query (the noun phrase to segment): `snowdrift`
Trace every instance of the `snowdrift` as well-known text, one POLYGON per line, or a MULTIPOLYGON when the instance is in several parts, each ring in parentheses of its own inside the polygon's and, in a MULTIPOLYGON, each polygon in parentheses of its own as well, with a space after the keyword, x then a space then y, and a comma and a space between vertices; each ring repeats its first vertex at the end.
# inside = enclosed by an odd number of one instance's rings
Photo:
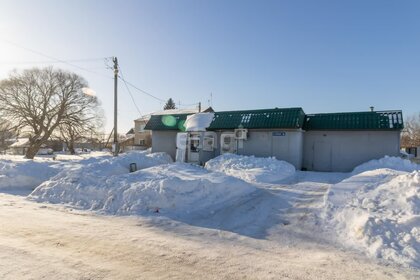
POLYGON ((332 186, 326 197, 325 220, 338 241, 350 247, 365 251, 369 256, 386 260, 403 266, 420 268, 420 173, 417 166, 400 159, 387 157, 376 161, 372 161, 355 168, 356 174, 337 184, 332 186), (386 167, 377 170, 376 167, 386 167))
POLYGON ((228 201, 233 200, 254 191, 255 187, 239 179, 223 175, 216 176, 212 173, 200 167, 182 163, 175 163, 152 167, 135 172, 103 177, 98 176, 98 172, 92 168, 76 168, 69 172, 62 172, 51 180, 42 184, 30 195, 30 199, 41 202, 60 203, 66 203, 84 209, 95 210, 110 214, 124 215, 137 214, 144 214, 156 212, 172 217, 183 216, 205 209, 216 209, 228 201))
POLYGON ((129 167, 131 163, 135 163, 138 170, 147 168, 158 165, 165 164, 173 162, 172 158, 168 154, 164 153, 150 153, 142 151, 134 151, 126 153, 120 154, 116 157, 110 155, 101 157, 91 157, 80 161, 78 165, 74 165, 77 170, 80 166, 84 166, 83 171, 86 175, 90 176, 105 177, 113 175, 125 174, 130 171, 129 167))
POLYGON ((411 172, 415 170, 419 170, 420 166, 414 163, 409 160, 400 158, 401 157, 394 157, 384 156, 386 157, 376 160, 372 160, 362 164, 356 167, 352 172, 353 176, 354 175, 367 171, 384 168, 389 168, 389 169, 402 171, 411 172))
POLYGON ((205 168, 212 171, 220 172, 251 182, 271 183, 280 181, 295 174, 295 167, 287 162, 268 157, 269 158, 260 158, 252 156, 244 156, 233 154, 225 154, 211 160, 206 163, 205 168))
POLYGON ((39 162, 31 160, 24 160, 22 159, 18 161, 14 160, 0 160, 0 189, 33 189, 44 181, 57 174, 59 170, 53 167, 51 162, 39 162))

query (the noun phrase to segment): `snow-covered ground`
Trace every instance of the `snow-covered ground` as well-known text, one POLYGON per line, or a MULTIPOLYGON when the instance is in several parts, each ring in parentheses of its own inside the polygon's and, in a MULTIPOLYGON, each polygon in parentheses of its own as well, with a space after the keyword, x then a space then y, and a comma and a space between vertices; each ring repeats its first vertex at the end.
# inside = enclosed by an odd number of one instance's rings
POLYGON ((419 166, 408 161, 395 158, 384 158, 369 162, 358 167, 353 171, 352 176, 339 183, 332 186, 327 194, 325 220, 337 241, 349 247, 358 249, 372 257, 382 259, 408 267, 420 268, 420 175, 419 166))
MULTIPOLYGON (((221 174, 216 177, 210 172, 200 167, 184 163, 164 164, 165 160, 160 165, 130 173, 122 165, 114 166, 114 161, 107 160, 98 163, 78 166, 71 170, 66 170, 42 184, 33 191, 29 198, 40 202, 67 203, 84 209, 97 210, 112 214, 144 214, 158 212, 163 215, 172 216, 184 216, 197 211, 205 209, 209 211, 214 211, 221 207, 226 207, 229 203, 256 190, 254 186, 241 180, 221 174)), ((153 161, 154 157, 148 162, 158 163, 153 161)), ((152 154, 145 157, 156 155, 152 154)))
POLYGON ((260 158, 252 156, 242 156, 234 154, 225 154, 210 160, 206 163, 205 168, 212 171, 221 172, 231 176, 237 177, 244 180, 252 182, 270 183, 279 182, 295 174, 295 167, 289 163, 284 161, 278 160, 274 158, 260 158))
POLYGON ((132 278, 141 271, 140 278, 148 279, 152 278, 267 279, 398 279, 419 279, 419 166, 396 158, 386 158, 361 165, 351 173, 325 173, 296 171, 289 163, 269 158, 260 158, 225 155, 209 162, 205 168, 179 163, 172 163, 167 154, 127 153, 117 158, 102 154, 89 156, 52 159, 44 158, 28 161, 17 158, 0 158, 0 163, 7 167, 0 170, 0 182, 9 186, 0 190, 9 192, 13 178, 35 178, 26 186, 28 193, 36 188, 28 198, 0 194, 0 224, 8 230, 0 232, 0 278, 30 278, 35 271, 28 270, 26 274, 16 274, 13 268, 21 265, 12 259, 33 263, 34 267, 52 260, 61 270, 42 268, 35 272, 44 277, 57 273, 57 278, 132 278), (129 165, 136 162, 139 171, 129 174, 129 165), (136 215, 129 217, 96 215, 98 212, 116 215, 136 215), (18 169, 20 164, 27 164, 25 168, 18 169), (39 204, 34 201, 57 204, 39 204))

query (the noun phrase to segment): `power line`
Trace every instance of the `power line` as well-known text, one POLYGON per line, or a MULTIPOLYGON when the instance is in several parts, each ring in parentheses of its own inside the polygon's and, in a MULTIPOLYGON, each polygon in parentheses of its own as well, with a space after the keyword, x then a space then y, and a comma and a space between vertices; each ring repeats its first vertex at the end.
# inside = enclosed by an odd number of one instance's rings
MULTIPOLYGON (((16 43, 2 38, 0 40, 14 46, 25 50, 36 54, 47 58, 61 63, 66 64, 73 67, 77 68, 81 70, 89 72, 93 74, 108 78, 108 79, 112 79, 112 78, 106 75, 93 71, 90 70, 67 61, 60 59, 57 58, 46 54, 21 45, 16 43)), ((108 58, 101 58, 106 60, 108 58)))
MULTIPOLYGON (((78 59, 68 60, 64 60, 51 56, 39 51, 29 48, 8 40, 1 38, 2 41, 17 47, 36 54, 47 58, 53 61, 49 61, 35 62, 36 63, 55 63, 62 63, 79 69, 97 75, 110 79, 114 79, 112 77, 99 73, 72 63, 73 62, 82 62, 100 60, 104 60, 105 64, 108 68, 112 68, 106 63, 113 57, 94 58, 78 59)), ((166 102, 166 100, 160 98, 146 91, 141 89, 128 81, 127 81, 122 75, 118 77, 124 82, 127 89, 132 99, 134 100, 131 93, 128 89, 128 85, 142 93, 157 100, 161 102, 166 102)), ((182 106, 188 106, 197 105, 198 103, 192 104, 182 104, 182 106)), ((34 64, 34 62, 21 62, 21 64, 34 64)), ((19 64, 17 63, 9 63, 12 64, 19 64)), ((137 110, 138 108, 136 104, 137 110)), ((8 64, 7 63, 2 64, 8 64)))
POLYGON ((148 96, 153 98, 161 102, 166 102, 166 100, 162 99, 151 94, 139 88, 131 83, 127 81, 122 77, 119 78, 125 83, 129 85, 133 88, 139 91, 144 94, 148 95, 148 96))
POLYGON ((130 96, 140 116, 141 118, 142 116, 142 114, 137 104, 136 103, 134 98, 128 86, 126 81, 125 81, 123 73, 121 67, 119 67, 119 70, 121 74, 121 78, 120 78, 124 83, 128 93, 129 93, 130 96))
MULTIPOLYGON (((64 62, 53 60, 47 60, 43 61, 0 61, 1 64, 25 64, 39 64, 62 63, 64 62)), ((94 58, 76 59, 70 59, 62 60, 70 63, 75 62, 85 62, 100 61, 104 61, 105 58, 103 57, 99 58, 94 58)))

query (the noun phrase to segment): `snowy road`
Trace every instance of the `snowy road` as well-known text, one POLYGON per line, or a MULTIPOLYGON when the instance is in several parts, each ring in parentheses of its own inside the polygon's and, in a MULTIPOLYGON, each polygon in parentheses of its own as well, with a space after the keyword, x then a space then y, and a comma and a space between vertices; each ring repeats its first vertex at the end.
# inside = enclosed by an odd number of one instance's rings
MULTIPOLYGON (((243 229, 240 222, 230 231, 217 229, 211 220, 207 221, 208 226, 196 226, 164 218, 153 219, 126 217, 97 216, 87 211, 76 211, 64 207, 30 202, 19 196, 0 194, 0 279, 7 279, 263 279, 414 279, 420 276, 417 272, 378 265, 370 260, 359 255, 316 243, 304 237, 300 243, 296 234, 293 242, 281 240, 280 236, 287 236, 287 230, 268 228, 260 236, 254 237, 250 233, 256 234, 251 228, 243 229)), ((264 219, 270 219, 280 216, 296 220, 296 214, 301 220, 307 217, 308 207, 316 207, 326 186, 321 183, 310 196, 301 196, 298 189, 294 190, 292 186, 273 188, 254 197, 250 202, 239 205, 235 211, 246 211, 251 213, 258 227, 265 225, 264 219), (259 207, 272 207, 295 193, 295 207, 299 202, 301 207, 291 211, 287 205, 279 205, 279 210, 268 217, 258 217, 257 213, 267 213, 265 208, 258 212, 259 207), (265 199, 271 199, 271 203, 260 203, 265 199)), ((284 228, 289 230, 298 229, 296 225, 289 225, 286 221, 284 228)))

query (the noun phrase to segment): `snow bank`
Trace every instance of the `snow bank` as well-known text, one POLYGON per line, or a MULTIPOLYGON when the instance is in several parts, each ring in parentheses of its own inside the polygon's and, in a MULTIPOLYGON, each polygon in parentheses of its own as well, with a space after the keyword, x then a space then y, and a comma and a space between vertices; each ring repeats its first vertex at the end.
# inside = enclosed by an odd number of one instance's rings
POLYGON ((186 131, 206 131, 206 130, 210 125, 214 117, 214 113, 198 113, 189 116, 188 115, 185 124, 186 131))
POLYGON ((162 165, 130 173, 103 178, 92 176, 94 170, 88 168, 88 172, 81 167, 70 172, 62 172, 52 180, 41 185, 31 194, 30 198, 37 201, 55 203, 67 203, 84 209, 97 210, 107 213, 123 215, 130 214, 140 214, 156 212, 169 216, 181 216, 207 208, 216 208, 224 203, 254 191, 255 187, 241 180, 231 177, 212 173, 200 167, 182 163, 162 165))
POLYGON ((99 157, 91 157, 81 160, 78 165, 74 166, 77 170, 80 166, 84 166, 82 171, 87 176, 107 177, 107 176, 123 174, 129 172, 129 168, 131 163, 135 163, 138 170, 158 165, 165 164, 173 162, 172 158, 168 154, 164 153, 149 153, 142 151, 134 151, 130 152, 121 154, 117 157, 111 156, 111 155, 99 157))
POLYGON ((420 165, 418 165, 414 163, 409 160, 400 158, 401 157, 394 157, 384 156, 386 157, 376 160, 372 160, 358 166, 353 170, 352 175, 358 174, 363 172, 366 171, 383 168, 387 168, 395 170, 410 172, 420 169, 420 165))
POLYGON ((21 159, 17 161, 15 160, 0 160, 0 189, 17 189, 33 189, 44 181, 48 179, 58 173, 57 169, 51 166, 53 164, 46 162, 39 162, 32 160, 25 160, 21 159))
POLYGON ((295 167, 287 162, 268 157, 269 158, 260 158, 252 156, 244 156, 233 154, 225 154, 211 160, 206 163, 205 168, 209 170, 220 172, 251 182, 263 182, 268 183, 277 182, 295 174, 295 167))
MULTIPOLYGON (((327 196, 325 219, 338 241, 350 247, 365 251, 369 256, 382 259, 408 267, 420 268, 420 171, 407 172, 384 168, 364 172, 351 177, 337 184, 332 186, 327 196)), ((380 166, 395 167, 399 169, 410 169, 410 165, 391 165, 403 161, 389 158, 387 160, 372 161, 354 170, 360 170, 370 165, 370 169, 380 166)))

